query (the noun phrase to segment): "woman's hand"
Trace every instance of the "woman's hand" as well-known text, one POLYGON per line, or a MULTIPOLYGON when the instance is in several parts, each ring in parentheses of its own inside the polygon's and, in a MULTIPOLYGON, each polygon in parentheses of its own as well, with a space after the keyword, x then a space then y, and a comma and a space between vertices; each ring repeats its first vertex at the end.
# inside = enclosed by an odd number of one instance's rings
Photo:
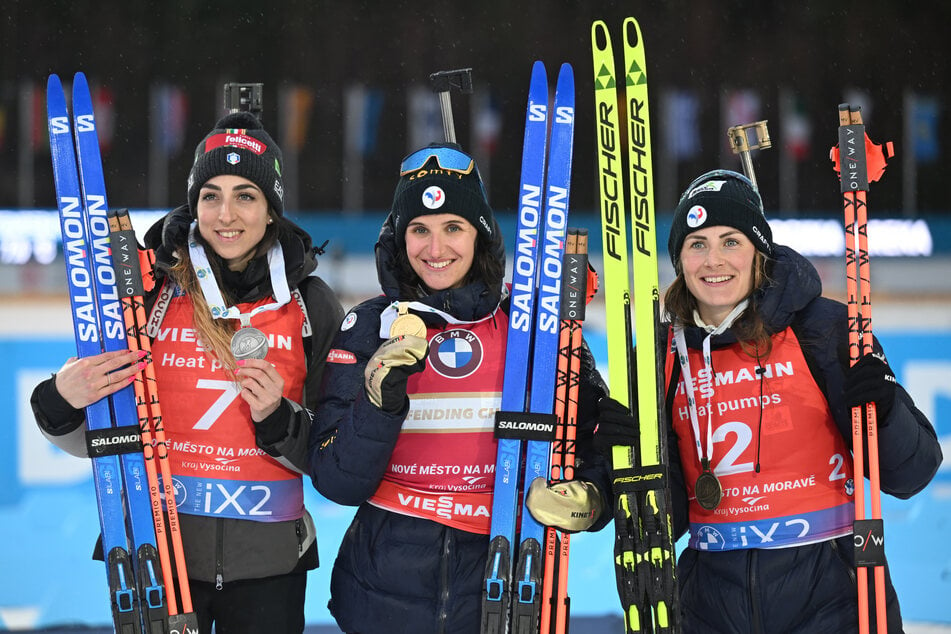
POLYGON ((55 375, 54 384, 60 395, 74 408, 81 409, 99 400, 116 392, 130 384, 141 369, 145 368, 145 362, 140 360, 148 354, 143 351, 115 351, 82 358, 70 357, 55 375))
POLYGON ((235 374, 242 389, 240 395, 249 404, 253 422, 259 423, 276 410, 281 403, 283 396, 284 380, 271 363, 262 359, 246 359, 237 361, 238 367, 235 374))

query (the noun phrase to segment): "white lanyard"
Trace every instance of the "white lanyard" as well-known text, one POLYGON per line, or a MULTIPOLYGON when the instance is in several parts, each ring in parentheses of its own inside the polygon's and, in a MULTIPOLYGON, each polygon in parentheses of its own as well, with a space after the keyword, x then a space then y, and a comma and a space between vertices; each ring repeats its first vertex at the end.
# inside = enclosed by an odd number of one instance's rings
POLYGON ((188 246, 193 268, 212 315, 215 319, 239 319, 242 328, 250 326, 250 318, 261 312, 277 309, 289 302, 291 297, 285 273, 285 265, 282 248, 278 240, 267 253, 270 277, 275 302, 259 306, 247 313, 242 313, 235 306, 227 307, 222 296, 204 250, 197 242, 195 235, 197 222, 193 222, 189 230, 188 246))
POLYGON ((706 452, 701 444, 700 428, 695 395, 695 385, 691 370, 682 326, 677 324, 674 328, 674 340, 683 374, 689 413, 699 460, 702 464, 709 464, 713 451, 712 414, 712 401, 715 378, 713 372, 711 346, 710 341, 712 336, 719 334, 727 330, 748 305, 749 300, 745 299, 737 305, 725 319, 703 339, 703 356, 705 368, 710 381, 710 388, 707 400, 707 417, 706 452))
POLYGON ((412 309, 418 312, 422 312, 439 315, 444 321, 450 324, 457 325, 469 325, 479 323, 493 317, 498 307, 482 318, 474 321, 465 321, 457 319, 449 314, 417 301, 406 302, 394 301, 381 312, 380 318, 381 322, 380 331, 380 338, 390 338, 390 329, 392 324, 400 314, 399 310, 401 304, 406 308, 412 309))

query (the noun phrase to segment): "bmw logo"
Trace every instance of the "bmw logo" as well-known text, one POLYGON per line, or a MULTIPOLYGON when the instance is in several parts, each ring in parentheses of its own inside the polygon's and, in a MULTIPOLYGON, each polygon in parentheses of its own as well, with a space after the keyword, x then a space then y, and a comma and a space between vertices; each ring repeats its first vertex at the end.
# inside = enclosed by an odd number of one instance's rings
POLYGON ((457 379, 469 376, 479 368, 483 359, 483 346, 477 335, 470 331, 462 329, 453 329, 438 334, 431 339, 428 361, 431 367, 439 374, 448 378, 457 379))
POLYGON ((715 527, 708 525, 702 525, 698 531, 697 535, 698 549, 703 550, 723 550, 726 544, 724 537, 715 527))

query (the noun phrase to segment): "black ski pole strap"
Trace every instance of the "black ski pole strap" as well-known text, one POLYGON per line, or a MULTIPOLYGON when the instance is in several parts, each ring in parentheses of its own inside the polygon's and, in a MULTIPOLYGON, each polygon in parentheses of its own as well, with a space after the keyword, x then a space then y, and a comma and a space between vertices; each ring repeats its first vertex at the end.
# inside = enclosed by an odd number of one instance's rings
POLYGON ((118 455, 138 452, 142 451, 141 429, 136 425, 106 428, 105 429, 87 430, 86 435, 87 453, 92 458, 111 455, 118 455))

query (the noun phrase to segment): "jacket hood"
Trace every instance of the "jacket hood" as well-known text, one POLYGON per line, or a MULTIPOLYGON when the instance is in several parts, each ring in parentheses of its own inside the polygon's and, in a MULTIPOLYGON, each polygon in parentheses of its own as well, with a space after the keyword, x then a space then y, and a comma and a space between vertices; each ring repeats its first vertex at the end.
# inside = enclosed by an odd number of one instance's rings
MULTIPOLYGON (((495 280, 488 285, 482 281, 476 281, 460 288, 442 290, 417 298, 400 297, 396 255, 399 248, 395 239, 394 216, 390 212, 383 224, 375 248, 375 253, 378 278, 384 295, 389 301, 408 300, 418 301, 448 313, 463 321, 473 321, 484 317, 492 312, 501 302, 503 290, 503 279, 495 280)), ((504 242, 498 225, 493 217, 491 237, 488 243, 488 254, 501 264, 500 269, 504 271, 505 257, 504 242)), ((432 319, 432 315, 420 315, 425 320, 432 319)))

